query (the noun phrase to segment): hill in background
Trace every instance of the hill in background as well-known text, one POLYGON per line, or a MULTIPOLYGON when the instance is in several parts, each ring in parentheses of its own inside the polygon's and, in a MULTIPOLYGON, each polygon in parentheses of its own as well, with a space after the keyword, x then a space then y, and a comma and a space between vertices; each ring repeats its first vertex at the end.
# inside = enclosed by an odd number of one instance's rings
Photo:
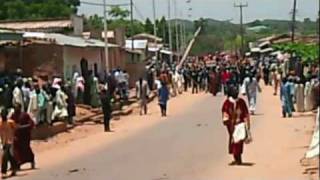
MULTIPOLYGON (((193 22, 191 21, 183 20, 190 34, 194 31, 196 27, 201 26, 203 27, 203 30, 199 36, 193 48, 191 53, 197 55, 206 54, 210 52, 226 50, 235 50, 240 47, 241 39, 239 36, 239 31, 240 29, 239 24, 235 24, 229 21, 222 21, 211 19, 200 19, 193 22)), ((246 42, 250 42, 255 41, 260 38, 268 36, 275 34, 285 34, 291 32, 291 21, 287 20, 279 20, 267 19, 265 20, 258 20, 245 24, 246 33, 245 34, 245 38, 246 42)), ((306 35, 313 35, 317 33, 317 29, 319 26, 318 22, 312 21, 307 18, 303 21, 297 21, 296 28, 297 34, 306 35)))

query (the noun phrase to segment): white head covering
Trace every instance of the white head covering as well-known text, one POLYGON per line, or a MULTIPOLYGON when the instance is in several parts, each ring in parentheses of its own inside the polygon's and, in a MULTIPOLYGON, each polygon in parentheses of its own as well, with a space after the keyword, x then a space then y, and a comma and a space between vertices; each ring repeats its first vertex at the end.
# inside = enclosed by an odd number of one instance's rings
POLYGON ((59 84, 61 81, 62 83, 62 79, 60 78, 54 78, 52 85, 52 87, 56 89, 60 89, 61 88, 59 84))

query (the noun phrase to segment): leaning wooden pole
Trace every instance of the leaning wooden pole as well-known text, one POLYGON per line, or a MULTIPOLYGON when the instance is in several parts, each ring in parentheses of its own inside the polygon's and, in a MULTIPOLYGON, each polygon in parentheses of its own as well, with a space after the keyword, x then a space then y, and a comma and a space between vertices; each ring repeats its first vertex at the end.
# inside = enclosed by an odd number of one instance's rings
POLYGON ((193 47, 194 43, 196 39, 200 33, 202 28, 200 26, 195 33, 191 41, 189 43, 180 62, 178 66, 177 65, 177 69, 181 69, 182 67, 182 66, 186 60, 188 55, 189 55, 190 52, 192 47, 193 47))

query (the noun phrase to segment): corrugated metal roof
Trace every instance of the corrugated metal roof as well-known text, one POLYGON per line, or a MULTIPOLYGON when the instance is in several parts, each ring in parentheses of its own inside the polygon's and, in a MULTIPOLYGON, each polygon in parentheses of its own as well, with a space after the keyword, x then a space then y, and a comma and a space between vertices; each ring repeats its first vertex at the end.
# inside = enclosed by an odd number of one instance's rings
MULTIPOLYGON (((30 32, 26 32, 23 36, 24 38, 28 38, 41 39, 49 41, 54 41, 55 44, 62 45, 80 47, 105 47, 105 43, 102 41, 94 39, 85 39, 81 37, 77 37, 69 36, 61 34, 53 33, 40 33, 30 32)), ((109 43, 108 46, 111 47, 120 47, 117 45, 109 43)))
POLYGON ((72 21, 70 20, 54 20, 50 21, 36 21, 18 22, 4 22, 0 23, 0 28, 6 29, 19 30, 45 29, 56 28, 71 28, 72 26, 72 21))
MULTIPOLYGON (((144 39, 144 38, 156 40, 157 42, 161 42, 162 40, 162 38, 155 36, 151 34, 143 33, 135 35, 133 37, 135 39, 144 39)), ((130 38, 131 40, 132 38, 132 37, 130 38)))
POLYGON ((0 40, 0 48, 1 46, 14 45, 18 43, 17 41, 5 41, 7 40, 3 41, 0 40))

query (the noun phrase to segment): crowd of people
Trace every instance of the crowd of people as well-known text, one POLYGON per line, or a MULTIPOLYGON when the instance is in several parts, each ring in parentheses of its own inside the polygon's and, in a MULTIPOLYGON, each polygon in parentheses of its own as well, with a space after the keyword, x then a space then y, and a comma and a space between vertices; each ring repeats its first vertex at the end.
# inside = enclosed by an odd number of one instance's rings
POLYGON ((32 78, 23 76, 22 70, 18 69, 14 74, 10 75, 1 76, 0 81, 0 104, 1 116, 0 133, 2 141, 3 152, 2 165, 2 173, 4 177, 7 172, 7 165, 9 161, 13 176, 20 167, 20 166, 26 163, 31 163, 31 167, 35 169, 35 161, 34 154, 31 148, 30 143, 32 135, 31 133, 34 128, 43 124, 51 125, 57 121, 63 121, 70 124, 74 124, 74 118, 76 115, 76 104, 87 104, 94 108, 98 107, 102 107, 104 118, 104 125, 105 131, 110 131, 110 122, 112 111, 112 99, 124 101, 128 99, 129 87, 129 74, 119 69, 114 70, 102 78, 89 71, 89 76, 84 76, 79 73, 74 73, 73 78, 66 81, 59 77, 54 77, 50 80, 45 80, 45 78, 36 77, 32 78))
MULTIPOLYGON (((148 114, 148 102, 150 94, 153 90, 157 95, 161 116, 167 116, 168 103, 169 99, 190 90, 193 95, 200 92, 211 93, 214 97, 221 93, 226 96, 222 109, 223 123, 227 128, 229 135, 229 153, 233 154, 235 161, 231 164, 236 165, 242 163, 243 144, 250 142, 250 138, 241 137, 241 128, 250 133, 250 114, 254 115, 256 110, 257 94, 262 91, 260 80, 264 81, 265 86, 273 86, 275 96, 280 93, 280 99, 282 103, 282 117, 292 117, 294 111, 301 112, 315 110, 319 104, 319 68, 315 66, 308 66, 303 69, 299 66, 290 69, 286 58, 278 58, 273 56, 249 58, 241 60, 236 56, 220 53, 200 57, 190 57, 183 64, 163 62, 159 64, 148 67, 146 74, 135 83, 136 93, 140 108, 140 115, 148 114)), ((94 108, 101 107, 104 115, 104 125, 105 131, 111 131, 110 122, 114 99, 124 102, 129 99, 129 75, 125 70, 116 69, 102 76, 95 75, 91 70, 85 73, 74 73, 73 78, 65 81, 57 76, 51 80, 24 77, 22 71, 18 70, 14 75, 0 78, 0 95, 1 117, 0 131, 3 147, 2 175, 7 173, 7 163, 10 162, 13 176, 24 163, 31 163, 31 167, 35 169, 35 158, 30 145, 32 129, 41 124, 51 124, 56 121, 65 121, 73 125, 76 113, 76 104, 87 104, 94 108)))
MULTIPOLYGON (((225 54, 215 54, 201 57, 190 58, 183 67, 167 74, 172 75, 171 89, 174 93, 176 86, 180 90, 188 91, 190 87, 193 94, 201 91, 208 92, 215 96, 223 93, 226 97, 222 107, 223 123, 226 127, 229 135, 229 153, 234 156, 234 161, 229 165, 242 165, 242 159, 243 147, 245 143, 250 143, 252 139, 250 131, 250 115, 255 115, 257 100, 257 94, 262 91, 259 81, 263 80, 265 87, 270 86, 274 89, 273 96, 279 95, 282 106, 282 115, 284 118, 293 116, 293 112, 306 112, 316 110, 319 105, 320 86, 319 71, 319 66, 315 64, 309 64, 305 65, 292 59, 289 55, 252 57, 241 60, 238 57, 225 54)), ((160 82, 167 82, 166 77, 171 77, 161 74, 159 77, 160 82)))

